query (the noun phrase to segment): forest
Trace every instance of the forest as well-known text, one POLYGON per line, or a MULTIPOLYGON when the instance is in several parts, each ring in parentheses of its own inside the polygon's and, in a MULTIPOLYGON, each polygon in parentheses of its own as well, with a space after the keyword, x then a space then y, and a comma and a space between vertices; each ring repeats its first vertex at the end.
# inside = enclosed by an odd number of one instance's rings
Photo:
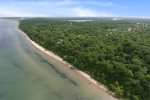
POLYGON ((105 85, 112 91, 116 94, 118 98, 123 98, 129 100, 150 100, 150 20, 146 19, 123 19, 113 20, 113 18, 34 18, 32 19, 25 19, 21 20, 19 25, 20 29, 24 31, 32 40, 36 42, 40 45, 58 55, 73 65, 77 68, 87 73, 92 77, 101 83, 105 85), (84 20, 86 21, 79 21, 84 20))

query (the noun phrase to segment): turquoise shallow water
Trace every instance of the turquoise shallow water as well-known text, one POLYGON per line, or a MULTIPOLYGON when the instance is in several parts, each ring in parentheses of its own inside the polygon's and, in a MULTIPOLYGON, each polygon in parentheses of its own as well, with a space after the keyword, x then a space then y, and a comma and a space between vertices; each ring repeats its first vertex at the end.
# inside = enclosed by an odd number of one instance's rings
POLYGON ((40 51, 30 44, 28 40, 25 38, 23 34, 18 31, 17 26, 17 22, 13 21, 0 20, 0 100, 110 100, 115 99, 106 93, 92 85, 88 83, 89 82, 73 71, 71 70, 63 64, 50 57, 49 57, 40 51))

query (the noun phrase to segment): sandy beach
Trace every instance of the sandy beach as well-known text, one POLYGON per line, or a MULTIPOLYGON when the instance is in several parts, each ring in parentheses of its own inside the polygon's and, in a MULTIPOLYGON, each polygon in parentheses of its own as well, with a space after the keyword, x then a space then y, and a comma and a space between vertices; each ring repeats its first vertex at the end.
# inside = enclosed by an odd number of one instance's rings
POLYGON ((55 54, 53 52, 46 49, 39 45, 35 42, 30 39, 26 34, 27 33, 25 33, 20 29, 19 28, 19 22, 17 23, 18 27, 18 29, 22 34, 23 32, 23 34, 27 40, 31 42, 31 44, 41 51, 48 55, 49 56, 55 59, 60 62, 61 62, 70 68, 70 70, 72 70, 78 74, 79 74, 84 78, 86 79, 89 84, 94 85, 98 88, 104 91, 113 96, 114 93, 108 90, 108 88, 94 79, 89 75, 86 73, 81 71, 69 63, 63 60, 62 58, 55 54))

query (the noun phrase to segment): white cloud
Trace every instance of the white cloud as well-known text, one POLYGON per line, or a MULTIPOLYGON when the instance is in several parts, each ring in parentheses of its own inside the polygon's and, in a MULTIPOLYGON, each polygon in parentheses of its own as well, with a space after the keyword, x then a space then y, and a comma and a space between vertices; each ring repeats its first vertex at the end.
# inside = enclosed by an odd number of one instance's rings
POLYGON ((109 7, 122 8, 124 6, 121 6, 115 3, 111 2, 93 2, 94 5, 96 5, 104 7, 109 7))
POLYGON ((106 12, 99 11, 99 12, 94 11, 87 9, 79 7, 75 7, 77 8, 73 8, 72 10, 75 15, 79 17, 109 17, 114 16, 114 15, 106 13, 106 12))
POLYGON ((115 5, 111 2, 95 2, 91 0, 91 2, 85 2, 87 1, 82 2, 77 0, 55 0, 57 1, 51 0, 39 0, 36 2, 32 0, 27 1, 23 0, 11 0, 13 1, 4 4, 0 3, 0 17, 8 17, 6 16, 13 17, 49 17, 47 16, 52 17, 107 17, 114 16, 114 14, 111 14, 106 11, 103 11, 97 10, 101 8, 96 8, 94 9, 93 5, 100 7, 98 5, 107 7, 109 6, 113 6, 115 5), (90 3, 91 3, 93 8, 90 8, 90 3))
MULTIPOLYGON (((71 4, 70 1, 71 0, 67 0, 57 1, 56 2, 47 0, 37 0, 37 2, 36 2, 32 0, 30 1, 31 0, 26 1, 22 0, 9 0, 9 2, 6 2, 2 4, 0 1, 0 17, 9 17, 7 16, 12 17, 55 17, 53 16, 57 15, 61 16, 61 12, 60 14, 57 14, 61 11, 67 12, 65 10, 61 10, 61 9, 66 8, 67 5, 71 4)), ((67 16, 67 13, 63 13, 66 14, 67 16)))
POLYGON ((47 17, 47 15, 43 15, 38 13, 35 13, 31 12, 33 13, 29 12, 22 12, 15 10, 7 8, 1 7, 0 8, 0 17, 38 17, 36 16, 41 17, 47 17))
POLYGON ((93 2, 94 5, 96 5, 108 7, 114 6, 117 5, 111 2, 95 2, 97 3, 93 2))

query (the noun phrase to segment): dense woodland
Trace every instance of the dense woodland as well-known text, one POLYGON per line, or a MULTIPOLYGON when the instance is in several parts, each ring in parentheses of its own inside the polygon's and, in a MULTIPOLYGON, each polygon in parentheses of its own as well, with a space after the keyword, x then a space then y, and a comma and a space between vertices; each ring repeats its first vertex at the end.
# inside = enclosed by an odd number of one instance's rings
POLYGON ((31 19, 21 20, 20 27, 30 38, 42 46, 52 51, 81 70, 87 73, 100 82, 104 84, 119 97, 132 100, 150 100, 150 20, 138 19, 128 19, 112 20, 112 18, 84 18, 87 20, 92 20, 94 21, 76 22, 74 17, 74 19, 58 18, 49 18, 45 19, 40 18, 36 19, 31 19))

